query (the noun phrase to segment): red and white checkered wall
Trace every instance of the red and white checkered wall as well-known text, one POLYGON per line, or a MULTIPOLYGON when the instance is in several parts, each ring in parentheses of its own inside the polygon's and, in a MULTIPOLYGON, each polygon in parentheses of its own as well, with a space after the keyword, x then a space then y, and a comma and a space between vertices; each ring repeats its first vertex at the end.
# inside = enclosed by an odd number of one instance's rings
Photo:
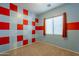
POLYGON ((37 23, 40 21, 36 18, 33 18, 33 17, 28 14, 30 14, 29 10, 26 9, 14 4, 10 3, 11 4, 7 3, 1 3, 0 6, 0 52, 12 49, 26 45, 34 42, 37 40, 35 35, 38 30, 44 31, 42 30, 44 30, 44 26, 36 26, 36 22, 37 23))

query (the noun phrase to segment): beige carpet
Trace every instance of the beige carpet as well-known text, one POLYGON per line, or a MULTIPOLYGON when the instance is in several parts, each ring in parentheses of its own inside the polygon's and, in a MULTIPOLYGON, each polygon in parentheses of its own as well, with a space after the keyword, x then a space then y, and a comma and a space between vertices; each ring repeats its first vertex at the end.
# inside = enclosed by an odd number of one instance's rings
POLYGON ((12 50, 8 52, 7 51, 8 55, 13 56, 77 56, 78 55, 79 57, 79 54, 74 53, 69 51, 64 50, 60 48, 58 48, 52 45, 46 44, 41 42, 38 42, 34 43, 30 45, 25 46, 14 50, 12 50))

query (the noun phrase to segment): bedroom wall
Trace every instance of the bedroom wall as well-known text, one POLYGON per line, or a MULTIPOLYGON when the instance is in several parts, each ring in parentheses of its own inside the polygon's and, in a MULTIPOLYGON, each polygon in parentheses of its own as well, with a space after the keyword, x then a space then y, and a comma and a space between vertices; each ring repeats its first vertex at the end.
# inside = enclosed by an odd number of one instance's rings
POLYGON ((45 25, 43 25, 44 21, 44 18, 48 18, 60 15, 64 13, 65 11, 67 14, 67 33, 68 37, 66 39, 61 36, 62 35, 47 35, 47 33, 44 37, 42 34, 41 36, 42 32, 38 33, 40 37, 38 39, 45 42, 52 44, 54 44, 60 47, 64 48, 77 52, 79 52, 79 4, 65 4, 63 5, 58 7, 54 9, 40 15, 39 16, 40 21, 38 25, 43 26, 45 25))
POLYGON ((20 47, 24 46, 24 45, 28 46, 27 45, 32 43, 38 40, 36 38, 37 36, 35 34, 35 24, 37 23, 35 19, 36 17, 37 16, 33 13, 27 8, 21 7, 20 4, 15 4, 9 3, 11 4, 7 3, 0 3, 0 53, 3 52, 14 49, 20 47))

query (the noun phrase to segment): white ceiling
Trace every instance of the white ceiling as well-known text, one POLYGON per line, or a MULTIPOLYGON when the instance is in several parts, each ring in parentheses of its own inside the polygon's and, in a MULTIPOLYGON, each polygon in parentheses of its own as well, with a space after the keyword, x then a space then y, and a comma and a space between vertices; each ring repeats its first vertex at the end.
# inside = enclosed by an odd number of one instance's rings
POLYGON ((64 3, 50 3, 51 5, 52 6, 48 7, 47 6, 49 3, 20 3, 20 7, 21 6, 25 8, 27 7, 30 11, 38 15, 47 11, 55 8, 63 4, 64 3))

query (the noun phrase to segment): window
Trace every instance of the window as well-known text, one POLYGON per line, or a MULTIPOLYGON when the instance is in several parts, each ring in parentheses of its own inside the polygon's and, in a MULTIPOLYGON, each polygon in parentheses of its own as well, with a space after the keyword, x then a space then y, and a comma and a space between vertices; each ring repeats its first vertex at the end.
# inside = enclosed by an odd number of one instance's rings
POLYGON ((54 21, 53 19, 54 23, 54 34, 61 35, 62 35, 63 31, 63 17, 61 16, 57 16, 59 17, 54 17, 54 21))
POLYGON ((63 16, 57 16, 59 17, 55 17, 47 19, 46 20, 46 34, 51 34, 58 35, 62 35, 63 29, 63 16))
POLYGON ((53 34, 54 30, 53 32, 53 25, 54 27, 53 22, 53 18, 48 18, 50 19, 46 19, 46 34, 53 34))

